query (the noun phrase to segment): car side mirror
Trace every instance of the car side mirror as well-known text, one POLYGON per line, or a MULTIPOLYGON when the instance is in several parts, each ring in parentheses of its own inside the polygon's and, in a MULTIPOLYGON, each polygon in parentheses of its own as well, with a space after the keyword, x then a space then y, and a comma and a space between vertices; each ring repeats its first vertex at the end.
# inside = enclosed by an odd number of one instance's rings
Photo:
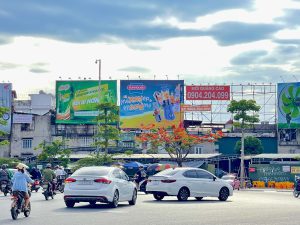
POLYGON ((215 179, 217 178, 213 176, 213 181, 217 180, 215 179))

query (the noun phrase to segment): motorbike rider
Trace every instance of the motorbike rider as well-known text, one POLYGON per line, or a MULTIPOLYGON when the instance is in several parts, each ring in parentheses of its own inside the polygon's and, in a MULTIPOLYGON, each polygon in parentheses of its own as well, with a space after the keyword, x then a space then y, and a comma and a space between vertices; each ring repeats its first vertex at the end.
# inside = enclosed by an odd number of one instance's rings
POLYGON ((30 173, 32 179, 35 180, 41 180, 42 175, 41 174, 41 173, 37 168, 33 167, 30 173))
POLYGON ((26 168, 28 168, 25 164, 21 163, 19 163, 16 167, 18 171, 15 173, 12 179, 13 185, 12 187, 13 195, 17 194, 14 192, 18 191, 21 192, 24 197, 25 203, 25 210, 28 210, 28 205, 30 201, 30 197, 28 193, 28 183, 32 183, 35 182, 31 179, 26 171, 26 168))
POLYGON ((11 185, 11 180, 12 176, 10 172, 7 168, 5 164, 4 163, 1 167, 0 174, 0 186, 3 181, 7 183, 8 187, 12 186, 11 185))
POLYGON ((50 182, 49 183, 51 186, 53 192, 55 195, 55 185, 54 180, 56 177, 55 172, 50 168, 52 167, 50 163, 49 162, 46 166, 46 168, 43 172, 43 177, 44 181, 50 182))
POLYGON ((147 174, 145 170, 143 165, 139 166, 139 170, 137 172, 134 176, 134 180, 136 183, 138 187, 141 181, 142 182, 145 178, 146 180, 147 174))

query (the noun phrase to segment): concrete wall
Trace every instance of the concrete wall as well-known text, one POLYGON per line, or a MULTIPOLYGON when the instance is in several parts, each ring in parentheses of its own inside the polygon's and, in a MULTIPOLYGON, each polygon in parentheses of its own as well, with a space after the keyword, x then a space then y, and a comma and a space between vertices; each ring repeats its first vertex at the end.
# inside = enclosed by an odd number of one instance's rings
POLYGON ((30 129, 25 131, 21 131, 21 124, 13 124, 12 128, 11 141, 11 156, 13 157, 32 154, 33 155, 37 155, 39 151, 35 151, 34 148, 44 141, 48 142, 52 141, 50 129, 50 115, 39 116, 35 115, 34 114, 33 120, 33 124, 30 125, 30 129), (30 148, 23 148, 23 139, 26 138, 32 139, 32 147, 30 148))

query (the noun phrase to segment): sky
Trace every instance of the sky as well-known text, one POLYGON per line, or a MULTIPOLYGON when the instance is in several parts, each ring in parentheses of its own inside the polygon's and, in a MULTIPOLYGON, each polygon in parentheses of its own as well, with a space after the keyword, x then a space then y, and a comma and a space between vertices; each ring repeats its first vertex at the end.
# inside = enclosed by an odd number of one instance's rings
POLYGON ((55 93, 55 80, 99 79, 99 66, 94 60, 101 60, 101 79, 119 80, 124 79, 184 79, 186 84, 222 84, 296 82, 300 80, 300 0, 191 0, 187 1, 177 0, 170 1, 162 0, 66 0, 59 1, 42 0, 0 0, 0 82, 11 82, 20 99, 25 98, 30 93, 36 93, 40 90, 55 93))

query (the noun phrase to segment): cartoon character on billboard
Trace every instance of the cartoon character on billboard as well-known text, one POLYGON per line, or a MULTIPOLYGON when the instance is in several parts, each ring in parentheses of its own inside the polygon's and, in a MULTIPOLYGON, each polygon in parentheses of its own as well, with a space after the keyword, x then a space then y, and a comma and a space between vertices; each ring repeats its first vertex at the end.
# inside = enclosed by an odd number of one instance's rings
POLYGON ((156 122, 161 122, 162 118, 161 120, 160 109, 160 107, 158 103, 156 102, 154 102, 153 105, 154 111, 153 115, 155 118, 156 122))

